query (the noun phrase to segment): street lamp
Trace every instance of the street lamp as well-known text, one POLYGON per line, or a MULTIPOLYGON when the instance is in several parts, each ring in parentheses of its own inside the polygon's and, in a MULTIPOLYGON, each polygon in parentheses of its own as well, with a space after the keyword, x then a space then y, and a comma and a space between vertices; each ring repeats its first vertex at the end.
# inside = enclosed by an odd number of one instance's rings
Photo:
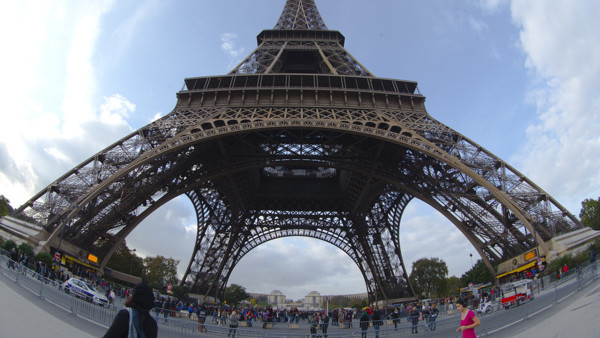
POLYGON ((468 254, 470 255, 470 257, 472 265, 472 269, 474 269, 473 261, 472 260, 473 254, 472 253, 468 254))
POLYGON ((135 255, 136 249, 134 249, 136 248, 132 249, 132 252, 130 262, 130 269, 129 273, 131 276, 132 272, 132 263, 135 255))

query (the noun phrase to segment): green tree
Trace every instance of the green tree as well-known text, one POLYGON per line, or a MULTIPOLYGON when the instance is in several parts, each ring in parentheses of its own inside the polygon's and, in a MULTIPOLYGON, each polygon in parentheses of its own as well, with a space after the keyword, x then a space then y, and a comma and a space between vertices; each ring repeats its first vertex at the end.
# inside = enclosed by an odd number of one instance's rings
POLYGON ((167 291, 165 288, 167 284, 176 285, 178 281, 177 276, 177 266, 180 262, 172 258, 166 258, 160 255, 155 257, 147 257, 143 259, 145 271, 144 277, 148 285, 163 292, 167 291))
POLYGON ((10 252, 14 247, 16 250, 17 246, 16 243, 12 240, 8 239, 4 244, 4 247, 3 247, 5 250, 10 252))
POLYGON ((225 295, 224 297, 226 302, 229 304, 236 306, 242 301, 249 298, 250 297, 245 288, 239 285, 235 284, 232 284, 226 288, 225 291, 225 295))
POLYGON ((474 284, 479 284, 484 283, 493 282, 495 277, 492 274, 485 263, 481 259, 476 262, 473 268, 464 273, 461 277, 461 285, 465 286, 472 282, 474 284))
POLYGON ((52 265, 53 259, 51 255, 49 253, 45 252, 39 252, 35 257, 36 260, 40 261, 48 266, 52 265))
POLYGON ((9 215, 13 210, 13 209, 10 204, 10 202, 4 195, 0 195, 0 217, 3 216, 9 215))
POLYGON ((457 295, 460 293, 461 283, 461 279, 455 276, 451 276, 446 279, 446 287, 443 293, 443 297, 454 296, 452 295, 457 295))
POLYGON ((600 196, 597 200, 589 199, 585 199, 582 203, 582 207, 580 212, 579 217, 582 223, 586 226, 596 230, 600 230, 600 196))
POLYGON ((559 269, 561 272, 563 268, 566 264, 570 269, 575 267, 575 258, 570 254, 566 254, 550 262, 543 271, 544 275, 551 275, 555 278, 559 269))
POLYGON ((107 267, 114 270, 133 275, 138 277, 142 277, 144 272, 144 263, 142 258, 136 255, 134 250, 130 250, 127 245, 125 241, 122 241, 117 248, 107 263, 107 267))
POLYGON ((189 299, 189 294, 188 296, 189 291, 189 287, 187 285, 183 285, 181 286, 173 286, 172 291, 172 295, 178 299, 186 303, 189 299))
POLYGON ((18 246, 18 250, 23 253, 25 253, 28 257, 32 257, 34 256, 34 252, 32 247, 28 244, 26 243, 22 243, 18 246))
POLYGON ((436 258, 421 258, 413 263, 412 270, 409 277, 417 295, 423 298, 430 298, 442 295, 446 287, 446 278, 448 274, 448 269, 446 263, 442 259, 436 258))
POLYGON ((330 303, 329 307, 332 308, 345 308, 349 307, 350 298, 343 296, 334 296, 330 298, 330 303))
POLYGON ((365 299, 351 299, 349 302, 349 307, 359 310, 367 306, 367 300, 365 299))

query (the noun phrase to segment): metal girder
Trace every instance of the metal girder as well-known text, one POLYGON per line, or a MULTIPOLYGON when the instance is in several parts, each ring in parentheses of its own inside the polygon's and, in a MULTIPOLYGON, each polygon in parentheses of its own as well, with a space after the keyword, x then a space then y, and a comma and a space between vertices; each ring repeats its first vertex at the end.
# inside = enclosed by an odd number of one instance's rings
POLYGON ((281 15, 274 29, 308 30, 328 30, 323 20, 320 15, 314 0, 287 0, 281 15))

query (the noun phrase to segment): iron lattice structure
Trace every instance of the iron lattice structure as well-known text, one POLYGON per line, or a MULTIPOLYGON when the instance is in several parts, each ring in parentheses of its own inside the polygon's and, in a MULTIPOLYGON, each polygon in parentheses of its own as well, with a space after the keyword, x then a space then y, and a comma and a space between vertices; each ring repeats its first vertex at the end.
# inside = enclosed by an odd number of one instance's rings
POLYGON ((532 181, 479 145, 431 117, 424 108, 425 97, 419 93, 416 82, 375 77, 345 50, 343 34, 326 28, 313 0, 288 0, 275 28, 258 34, 258 47, 227 75, 185 79, 185 88, 177 93, 177 104, 171 113, 125 137, 85 161, 45 188, 17 210, 17 216, 41 224, 55 236, 63 230, 64 239, 99 256, 103 267, 120 242, 148 215, 174 197, 186 194, 196 208, 198 227, 196 242, 184 279, 194 293, 222 297, 230 274, 242 257, 254 248, 270 240, 290 236, 314 237, 335 245, 349 255, 363 274, 370 301, 414 298, 401 252, 399 228, 404 210, 413 197, 422 200, 444 215, 467 237, 491 270, 496 263, 538 246, 542 253, 548 250, 544 242, 558 234, 582 227, 578 220, 532 181))

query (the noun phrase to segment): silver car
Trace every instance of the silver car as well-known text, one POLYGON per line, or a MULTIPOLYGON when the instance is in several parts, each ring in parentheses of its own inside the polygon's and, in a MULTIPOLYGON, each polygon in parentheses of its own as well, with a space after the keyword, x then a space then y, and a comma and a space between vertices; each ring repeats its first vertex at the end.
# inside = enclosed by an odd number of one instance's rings
POLYGON ((81 279, 75 278, 71 278, 63 283, 63 288, 66 293, 69 294, 71 293, 77 297, 81 298, 98 305, 104 306, 108 304, 108 300, 102 293, 98 291, 86 281, 81 279))

